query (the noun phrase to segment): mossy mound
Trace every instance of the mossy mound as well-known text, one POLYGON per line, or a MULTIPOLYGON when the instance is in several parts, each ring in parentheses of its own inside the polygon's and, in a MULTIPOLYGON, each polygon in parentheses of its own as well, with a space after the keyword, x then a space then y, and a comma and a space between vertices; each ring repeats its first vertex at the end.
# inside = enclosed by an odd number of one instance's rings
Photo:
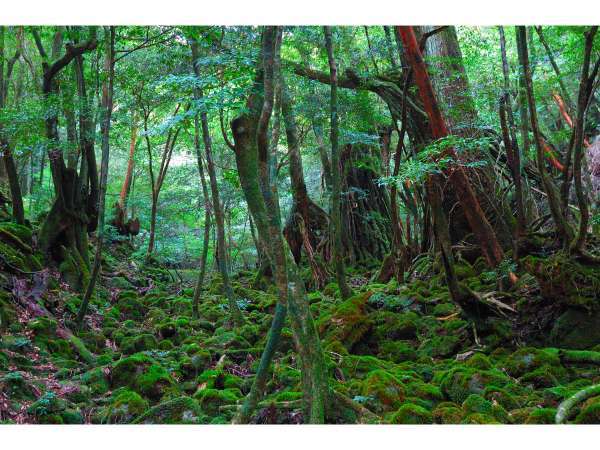
POLYGON ((342 303, 335 308, 332 313, 327 315, 319 320, 317 325, 321 336, 330 341, 339 341, 350 350, 356 344, 360 341, 371 328, 373 323, 366 312, 367 303, 373 291, 358 294, 342 303))
POLYGON ((167 388, 174 385, 174 381, 169 372, 154 359, 143 353, 136 353, 134 355, 121 359, 113 365, 111 375, 111 385, 114 387, 128 387, 132 390, 152 400, 157 400, 161 398, 167 388))
POLYGON ((395 424, 433 424, 433 416, 431 412, 421 406, 411 403, 405 403, 400 407, 396 413, 394 413, 390 419, 390 423, 395 424))
POLYGON ((163 402, 149 409, 135 420, 134 423, 147 424, 194 424, 206 422, 206 417, 203 413, 197 401, 189 397, 181 396, 163 402))

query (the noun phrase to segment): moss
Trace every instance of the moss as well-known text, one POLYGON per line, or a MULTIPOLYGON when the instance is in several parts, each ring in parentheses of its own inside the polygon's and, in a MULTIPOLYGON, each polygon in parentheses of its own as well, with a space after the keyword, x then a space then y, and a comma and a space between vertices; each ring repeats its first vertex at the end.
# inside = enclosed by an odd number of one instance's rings
POLYGON ((486 388, 483 394, 484 398, 489 401, 497 403, 509 411, 523 406, 516 397, 511 394, 504 389, 493 386, 492 387, 486 388))
POLYGON ((465 363, 466 367, 471 367, 475 369, 479 369, 486 370, 492 368, 492 364, 489 358, 485 354, 481 353, 475 353, 472 357, 468 359, 465 363))
POLYGON ((584 402, 579 413, 577 415, 574 422, 578 424, 600 424, 600 397, 596 396, 598 397, 593 397, 584 402))
POLYGON ((479 395, 475 394, 472 394, 467 397, 467 399, 463 402, 462 407, 466 415, 473 413, 478 413, 490 415, 492 414, 492 410, 493 408, 492 403, 479 395))
POLYGON ((104 371, 101 367, 97 367, 84 373, 81 377, 82 383, 90 388, 92 395, 101 395, 105 393, 109 390, 110 386, 106 375, 104 371))
POLYGON ((126 388, 115 392, 111 403, 107 409, 103 421, 105 423, 129 423, 136 417, 140 415, 149 408, 148 402, 137 393, 126 388))
POLYGON ((494 370, 483 371, 465 367, 457 367, 444 373, 440 377, 440 386, 443 393, 446 397, 456 402, 462 403, 471 394, 482 394, 486 387, 493 386, 501 387, 508 382, 508 378, 501 372, 494 370))
POLYGON ((279 393, 276 397, 276 401, 281 402, 287 402, 291 401, 300 400, 304 397, 302 392, 292 391, 286 391, 279 393))
POLYGON ((44 394, 27 408, 27 412, 38 417, 47 415, 51 415, 55 413, 60 413, 66 409, 66 402, 55 394, 54 392, 47 392, 44 394))
POLYGON ((525 421, 525 424, 554 424, 555 422, 556 409, 552 408, 534 408, 530 413, 525 421))
POLYGON ((497 424, 501 423, 493 417, 484 414, 478 413, 473 413, 465 417, 461 422, 463 424, 497 424))
POLYGON ((456 312, 457 310, 455 306, 451 303, 440 303, 433 308, 432 314, 437 317, 443 317, 448 316, 456 312))
POLYGON ((146 308, 142 305, 138 298, 137 291, 127 290, 119 293, 118 299, 117 306, 121 314, 123 314, 126 318, 135 320, 136 321, 140 321, 143 319, 146 312, 146 308))
POLYGON ((434 410, 432 414, 434 422, 440 424, 456 424, 460 423, 463 417, 463 410, 457 406, 440 405, 434 410))
POLYGON ((406 361, 413 361, 417 359, 417 354, 413 346, 408 343, 400 341, 386 341, 381 344, 379 350, 378 357, 390 360, 396 363, 400 363, 406 361))
POLYGON ((216 330, 213 336, 205 341, 205 345, 208 347, 214 347, 220 349, 246 349, 251 347, 250 343, 245 339, 234 331, 227 330, 223 328, 216 330))
POLYGON ((366 304, 373 292, 369 292, 358 294, 343 302, 337 306, 331 314, 323 317, 318 321, 317 325, 321 336, 325 336, 329 340, 337 340, 346 346, 349 350, 362 339, 364 335, 370 331, 373 323, 366 313, 366 304))
POLYGON ((373 334, 374 339, 382 341, 385 340, 404 340, 416 338, 418 330, 421 325, 421 321, 419 317, 416 313, 412 312, 403 313, 399 314, 385 311, 380 311, 372 315, 375 322, 373 334))
POLYGON ((197 382, 201 389, 206 388, 212 389, 241 388, 243 382, 242 378, 228 373, 222 370, 206 370, 197 378, 197 382))
POLYGON ((135 420, 134 423, 153 424, 190 424, 203 423, 205 418, 197 401, 189 397, 181 396, 163 402, 149 409, 135 420))
POLYGON ((456 354, 461 344, 461 340, 459 336, 453 335, 436 335, 431 338, 424 340, 418 350, 419 354, 435 358, 444 358, 456 354))
POLYGON ((437 386, 419 381, 411 382, 407 385, 407 392, 412 396, 423 399, 429 400, 434 402, 438 402, 443 400, 443 396, 440 389, 437 386))
POLYGON ((600 310, 596 310, 589 312, 573 308, 569 308, 554 322, 550 335, 550 342, 563 348, 576 349, 583 349, 590 348, 595 345, 600 341, 600 310))
POLYGON ((523 384, 532 384, 537 388, 546 388, 558 385, 561 381, 565 381, 567 376, 564 368, 547 365, 544 365, 536 369, 523 375, 520 379, 523 384))
POLYGON ((39 317, 27 323, 27 327, 31 330, 38 336, 53 336, 56 334, 57 324, 56 320, 45 317, 39 317))
POLYGON ((361 392, 363 396, 374 398, 383 409, 387 410, 392 409, 396 409, 406 396, 406 389, 403 383, 397 378, 388 372, 381 370, 375 370, 367 376, 363 383, 361 392))
POLYGON ((390 420, 390 423, 397 424, 433 424, 433 417, 431 412, 420 406, 410 403, 405 403, 399 408, 397 412, 393 414, 390 420))
POLYGON ((226 389, 222 390, 208 388, 197 391, 193 398, 197 399, 202 411, 211 416, 216 415, 219 411, 219 407, 225 405, 235 404, 242 396, 241 392, 237 389, 226 389))
POLYGON ((526 347, 517 350, 506 359, 505 366, 507 373, 513 377, 519 377, 544 365, 553 366, 560 366, 560 360, 556 352, 549 350, 526 347))
POLYGON ((135 335, 135 336, 124 338, 120 344, 121 351, 125 354, 131 354, 154 349, 158 347, 158 343, 156 339, 153 335, 146 333, 135 335))
POLYGON ((142 395, 154 400, 160 399, 166 388, 174 384, 173 380, 169 373, 154 359, 142 353, 138 353, 126 358, 121 359, 114 364, 112 372, 111 384, 116 387, 128 387, 142 395))

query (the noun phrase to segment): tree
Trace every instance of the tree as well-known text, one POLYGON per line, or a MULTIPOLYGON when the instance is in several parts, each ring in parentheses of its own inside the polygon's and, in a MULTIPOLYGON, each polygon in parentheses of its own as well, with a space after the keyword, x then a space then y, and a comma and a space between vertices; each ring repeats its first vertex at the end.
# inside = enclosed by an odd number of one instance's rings
POLYGON ((80 327, 84 319, 90 299, 95 288, 96 283, 101 267, 102 251, 103 247, 105 218, 105 201, 107 185, 108 169, 110 154, 110 139, 111 119, 113 107, 114 63, 115 26, 108 27, 104 27, 105 39, 105 50, 104 67, 105 77, 102 87, 102 121, 101 125, 102 143, 101 142, 102 151, 99 192, 98 219, 97 238, 95 256, 91 274, 76 320, 78 326, 80 327))
POLYGON ((330 212, 331 220, 331 234, 333 242, 333 257, 337 281, 339 286, 341 295, 345 299, 349 298, 353 293, 347 283, 345 273, 342 235, 341 204, 340 155, 339 151, 338 138, 339 131, 338 126, 337 97, 337 68, 333 51, 333 44, 331 27, 324 27, 325 41, 327 52, 330 71, 330 76, 331 94, 330 101, 331 123, 331 149, 332 181, 331 204, 330 212))

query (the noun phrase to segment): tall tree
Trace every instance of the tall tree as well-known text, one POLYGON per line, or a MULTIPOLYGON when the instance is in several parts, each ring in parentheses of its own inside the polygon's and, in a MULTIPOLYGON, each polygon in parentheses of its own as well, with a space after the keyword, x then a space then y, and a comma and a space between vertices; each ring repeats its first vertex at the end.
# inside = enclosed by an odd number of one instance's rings
MULTIPOLYGON (((200 117, 201 127, 211 191, 213 208, 215 217, 217 236, 217 247, 216 254, 218 267, 222 278, 224 291, 227 298, 230 310, 231 318, 236 325, 241 325, 243 321, 243 317, 236 301, 229 277, 229 270, 227 264, 227 257, 228 249, 225 237, 225 225, 223 207, 221 203, 215 165, 213 157, 212 144, 206 109, 202 108, 200 112, 200 117)), ((191 45, 194 71, 197 77, 201 77, 200 66, 196 63, 200 56, 199 45, 197 39, 193 39, 191 45)), ((203 97, 203 90, 197 86, 194 93, 196 100, 201 100, 203 97)))
MULTIPOLYGON (((8 181, 11 194, 12 210, 14 220, 19 224, 25 224, 25 217, 21 189, 16 166, 12 151, 9 137, 5 135, 3 124, 0 122, 0 151, 2 155, 2 161, 8 181)), ((0 26, 0 111, 4 108, 6 104, 8 92, 7 88, 10 82, 14 65, 21 55, 21 50, 18 37, 14 56, 8 60, 6 74, 4 73, 5 49, 5 26, 0 26)))
POLYGON ((104 43, 105 48, 104 65, 104 78, 102 86, 102 114, 101 131, 102 139, 101 146, 102 150, 100 174, 99 193, 97 238, 95 256, 91 274, 76 320, 79 327, 81 326, 88 308, 89 301, 94 290, 101 267, 102 252, 104 239, 105 211, 105 201, 107 185, 108 169, 110 154, 110 139, 111 119, 113 107, 114 63, 115 31, 115 26, 105 26, 104 31, 105 36, 104 43))
POLYGON ((325 42, 328 58, 330 74, 330 83, 331 143, 332 188, 331 195, 330 221, 331 227, 331 235, 333 242, 333 257, 337 280, 342 298, 346 299, 352 295, 352 291, 346 281, 342 235, 341 204, 341 190, 340 155, 338 139, 339 133, 337 103, 337 65, 334 57, 332 32, 329 26, 324 27, 325 42))

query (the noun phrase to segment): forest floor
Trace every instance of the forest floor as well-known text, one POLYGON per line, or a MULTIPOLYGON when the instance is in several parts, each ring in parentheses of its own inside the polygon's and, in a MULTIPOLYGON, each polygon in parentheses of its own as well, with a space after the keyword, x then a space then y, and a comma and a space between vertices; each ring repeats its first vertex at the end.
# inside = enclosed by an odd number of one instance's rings
MULTIPOLYGON (((104 260, 104 272, 83 331, 70 334, 81 298, 27 252, 30 233, 13 225, 9 232, 25 246, 8 246, 5 239, 0 248, 4 263, 0 281, 7 289, 0 290, 0 423, 107 424, 136 423, 229 423, 252 383, 276 303, 276 292, 266 283, 257 287, 254 272, 243 272, 233 277, 233 285, 246 324, 234 329, 228 323, 228 309, 218 276, 210 279, 202 293, 199 319, 192 319, 192 299, 195 271, 179 272, 149 266, 137 267, 127 257, 127 246, 112 247, 104 260)), ((309 294, 310 304, 323 344, 333 390, 361 406, 330 411, 328 421, 335 423, 461 424, 516 423, 539 424, 554 423, 557 406, 577 391, 600 382, 600 347, 583 343, 587 351, 557 349, 522 332, 519 339, 514 329, 528 329, 513 318, 493 318, 473 326, 452 302, 434 263, 426 259, 407 284, 369 282, 371 273, 361 270, 350 274, 355 296, 342 302, 335 282, 309 294)), ((300 376, 290 329, 285 327, 267 386, 267 394, 254 417, 254 423, 302 423, 300 376)), ((502 299, 493 279, 480 261, 473 264, 461 263, 459 276, 471 289, 502 299)), ((600 396, 595 396, 574 407, 569 419, 576 423, 600 423, 600 396)), ((543 302, 531 276, 513 306, 543 302)), ((529 328, 554 327, 542 330, 568 343, 577 337, 562 334, 555 326, 529 318, 529 328)))

